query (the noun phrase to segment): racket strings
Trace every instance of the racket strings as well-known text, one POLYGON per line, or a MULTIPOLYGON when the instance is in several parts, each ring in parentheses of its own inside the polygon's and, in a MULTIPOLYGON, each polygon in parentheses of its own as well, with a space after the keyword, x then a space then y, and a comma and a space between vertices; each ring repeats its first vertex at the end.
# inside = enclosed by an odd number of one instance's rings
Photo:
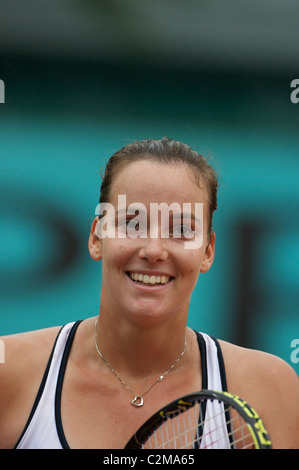
POLYGON ((250 430, 244 420, 239 414, 234 412, 230 406, 225 407, 221 406, 218 412, 211 417, 207 416, 203 419, 201 406, 197 405, 176 416, 169 416, 163 425, 159 426, 148 439, 145 445, 151 449, 190 449, 198 448, 202 449, 217 448, 240 448, 244 449, 253 447, 254 442, 252 438, 250 430))

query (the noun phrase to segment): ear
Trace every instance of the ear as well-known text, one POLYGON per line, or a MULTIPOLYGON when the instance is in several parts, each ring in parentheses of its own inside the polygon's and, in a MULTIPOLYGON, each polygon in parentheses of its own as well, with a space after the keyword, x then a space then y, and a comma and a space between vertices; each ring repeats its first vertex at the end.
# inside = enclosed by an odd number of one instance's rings
POLYGON ((97 224, 99 220, 97 217, 93 220, 93 222, 91 227, 90 234, 88 243, 88 247, 90 255, 93 260, 98 261, 102 258, 102 243, 101 239, 97 236, 96 231, 97 224))
POLYGON ((206 249, 205 253, 204 258, 201 265, 200 272, 203 273, 207 272, 211 267, 213 263, 215 254, 215 246, 216 236, 215 232, 212 232, 210 241, 206 249))

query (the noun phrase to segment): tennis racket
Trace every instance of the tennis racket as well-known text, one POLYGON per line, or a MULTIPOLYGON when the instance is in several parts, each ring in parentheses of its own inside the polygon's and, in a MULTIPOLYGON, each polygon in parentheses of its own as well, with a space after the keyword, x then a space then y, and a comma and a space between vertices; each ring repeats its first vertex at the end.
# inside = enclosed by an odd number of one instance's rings
POLYGON ((257 412, 244 401, 238 397, 227 392, 220 392, 208 390, 202 390, 201 392, 184 396, 172 402, 157 412, 142 425, 127 443, 124 449, 257 449, 272 449, 271 442, 268 434, 257 412))

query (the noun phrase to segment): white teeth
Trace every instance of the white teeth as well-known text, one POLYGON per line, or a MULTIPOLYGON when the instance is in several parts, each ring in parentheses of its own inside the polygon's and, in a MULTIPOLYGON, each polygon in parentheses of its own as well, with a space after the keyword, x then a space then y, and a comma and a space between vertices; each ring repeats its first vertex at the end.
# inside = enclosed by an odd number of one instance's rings
POLYGON ((150 276, 145 274, 145 275, 138 273, 129 273, 129 275, 132 280, 141 282, 145 284, 149 284, 153 285, 158 284, 165 284, 170 281, 170 277, 165 275, 161 276, 157 276, 153 275, 150 276))

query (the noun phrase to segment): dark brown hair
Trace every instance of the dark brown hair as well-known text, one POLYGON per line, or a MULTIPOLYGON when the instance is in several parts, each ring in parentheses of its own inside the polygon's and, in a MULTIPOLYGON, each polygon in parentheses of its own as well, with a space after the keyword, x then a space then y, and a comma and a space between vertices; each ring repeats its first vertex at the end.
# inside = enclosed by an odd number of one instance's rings
POLYGON ((166 164, 173 163, 183 163, 188 165, 193 169, 197 184, 200 186, 200 178, 202 177, 206 185, 209 197, 209 225, 208 230, 211 235, 212 229, 212 221, 213 213, 217 208, 218 177, 215 171, 205 158, 187 145, 181 142, 165 137, 159 140, 145 140, 136 142, 129 144, 111 156, 106 166, 101 185, 100 203, 109 202, 110 193, 114 178, 125 166, 136 161, 145 160, 166 164))

